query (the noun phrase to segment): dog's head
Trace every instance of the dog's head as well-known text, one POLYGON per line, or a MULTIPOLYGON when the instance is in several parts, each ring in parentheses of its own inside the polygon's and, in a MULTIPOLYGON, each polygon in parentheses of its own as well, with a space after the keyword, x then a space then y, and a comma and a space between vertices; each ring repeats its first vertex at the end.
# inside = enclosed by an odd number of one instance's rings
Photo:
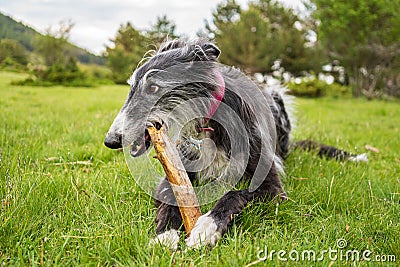
MULTIPOLYGON (((207 113, 210 107, 207 101, 189 102, 196 98, 210 99, 218 88, 218 80, 222 77, 218 70, 216 64, 220 51, 215 45, 207 41, 201 40, 186 42, 179 40, 174 40, 163 44, 158 51, 136 70, 128 81, 130 85, 130 91, 126 101, 110 128, 104 142, 106 146, 113 149, 130 146, 130 154, 135 157, 144 153, 150 146, 150 138, 146 128, 150 125, 159 126, 163 124, 168 125, 176 119, 176 115, 171 117, 171 112, 179 105, 185 102, 189 103, 190 109, 200 114, 207 113)), ((180 110, 180 115, 185 115, 185 111, 180 110)))

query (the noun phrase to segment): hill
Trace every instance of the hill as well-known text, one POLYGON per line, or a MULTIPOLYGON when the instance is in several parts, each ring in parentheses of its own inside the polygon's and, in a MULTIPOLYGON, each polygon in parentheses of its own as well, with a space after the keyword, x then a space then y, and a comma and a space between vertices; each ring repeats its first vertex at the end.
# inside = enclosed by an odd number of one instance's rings
MULTIPOLYGON (((35 39, 43 37, 43 35, 32 28, 28 26, 23 23, 17 21, 11 17, 3 14, 0 11, 0 39, 12 39, 18 41, 22 45, 23 45, 28 52, 32 52, 34 49, 34 43, 35 39)), ((68 45, 68 49, 71 55, 76 58, 79 62, 87 64, 91 64, 104 65, 105 61, 104 57, 97 56, 89 52, 88 51, 70 43, 68 45)))

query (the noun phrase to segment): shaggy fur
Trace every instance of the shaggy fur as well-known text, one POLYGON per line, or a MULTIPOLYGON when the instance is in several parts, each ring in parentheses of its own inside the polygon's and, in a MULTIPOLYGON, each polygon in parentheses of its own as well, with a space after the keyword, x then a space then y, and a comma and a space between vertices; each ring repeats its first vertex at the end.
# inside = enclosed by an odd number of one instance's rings
MULTIPOLYGON (((188 246, 214 245, 226 231, 234 216, 240 213, 250 201, 266 201, 276 198, 284 200, 286 196, 278 172, 283 171, 282 162, 286 157, 289 149, 291 122, 281 90, 260 90, 249 80, 243 79, 243 74, 237 69, 216 65, 220 50, 213 44, 204 40, 190 41, 175 40, 163 44, 160 49, 135 71, 129 81, 131 88, 128 98, 106 136, 105 145, 111 148, 131 147, 131 154, 134 158, 144 153, 151 144, 146 128, 149 124, 159 126, 163 124, 168 128, 181 121, 185 123, 178 141, 181 157, 190 178, 193 183, 223 179, 229 183, 229 179, 240 173, 242 179, 251 182, 250 187, 242 190, 229 190, 218 200, 213 208, 199 219, 186 242, 188 246), (207 114, 215 103, 215 94, 225 88, 221 104, 211 118, 198 118, 185 120, 187 109, 170 116, 174 108, 183 102, 201 97, 204 101, 193 101, 189 108, 198 114, 207 114), (195 147, 204 138, 210 138, 216 146, 215 158, 209 166, 198 170, 191 164, 208 152, 195 147), (239 146, 249 146, 249 157, 246 165, 236 164, 229 164, 236 156, 234 152, 239 146), (220 122, 232 123, 230 131, 243 128, 245 133, 235 132, 237 136, 247 136, 244 141, 238 140, 230 140, 228 131, 220 122), (224 112, 224 106, 234 112, 224 112), (270 144, 276 144, 274 149, 268 149, 270 144), (245 92, 247 97, 240 96, 240 92, 245 92), (182 65, 195 62, 202 64, 182 65), (236 116, 240 122, 236 125, 236 116), (194 77, 199 80, 189 80, 194 77), (224 84, 220 85, 222 77, 224 84)), ((155 196, 157 209, 156 230, 158 237, 152 241, 161 243, 176 249, 179 239, 179 231, 182 226, 182 219, 169 183, 165 178, 155 190, 155 196)))

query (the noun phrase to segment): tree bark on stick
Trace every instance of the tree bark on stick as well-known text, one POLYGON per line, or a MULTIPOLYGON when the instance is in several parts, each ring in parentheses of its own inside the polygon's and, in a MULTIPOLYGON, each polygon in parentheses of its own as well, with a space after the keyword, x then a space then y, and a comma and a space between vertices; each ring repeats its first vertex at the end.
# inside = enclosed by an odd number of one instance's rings
POLYGON ((162 165, 174 194, 183 220, 186 233, 188 237, 197 220, 201 215, 200 207, 192 185, 189 179, 186 171, 180 159, 178 151, 176 147, 169 138, 162 126, 159 130, 154 127, 148 127, 148 131, 157 154, 157 158, 162 165))

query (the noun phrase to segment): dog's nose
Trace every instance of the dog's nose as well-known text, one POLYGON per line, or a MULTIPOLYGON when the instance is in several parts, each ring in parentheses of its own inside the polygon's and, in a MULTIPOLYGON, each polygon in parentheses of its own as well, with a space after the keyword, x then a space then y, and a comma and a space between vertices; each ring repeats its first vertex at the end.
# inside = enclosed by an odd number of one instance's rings
POLYGON ((112 134, 108 133, 106 137, 104 143, 108 148, 115 149, 122 148, 122 135, 120 134, 112 134))

